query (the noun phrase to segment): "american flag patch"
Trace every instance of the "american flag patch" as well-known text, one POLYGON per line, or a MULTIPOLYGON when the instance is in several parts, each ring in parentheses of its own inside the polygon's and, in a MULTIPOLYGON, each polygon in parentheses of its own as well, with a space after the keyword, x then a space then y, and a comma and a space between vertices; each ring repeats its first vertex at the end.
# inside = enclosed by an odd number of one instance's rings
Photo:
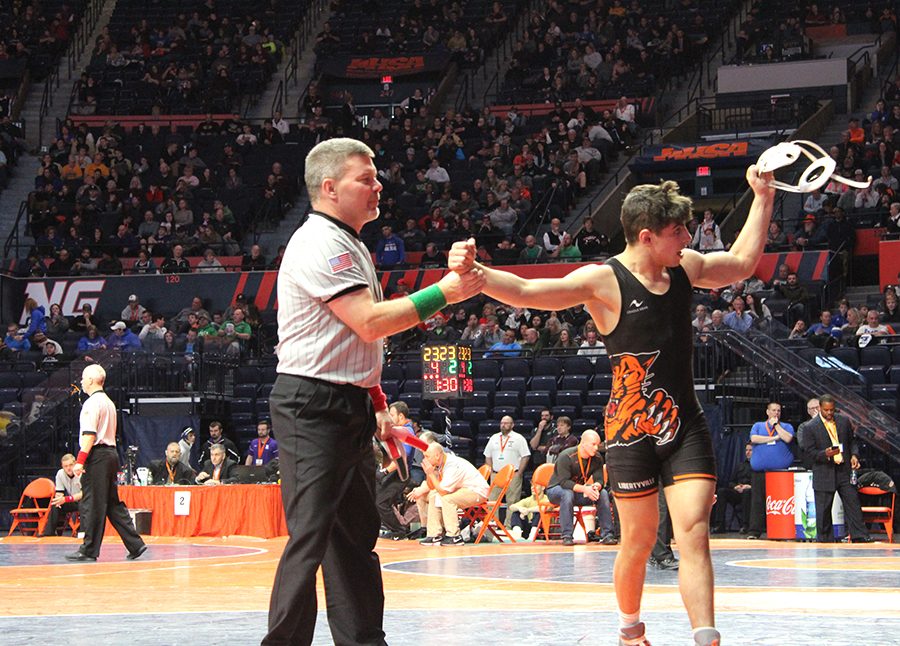
POLYGON ((327 259, 332 273, 338 273, 353 267, 353 263, 351 255, 348 251, 337 256, 327 259))

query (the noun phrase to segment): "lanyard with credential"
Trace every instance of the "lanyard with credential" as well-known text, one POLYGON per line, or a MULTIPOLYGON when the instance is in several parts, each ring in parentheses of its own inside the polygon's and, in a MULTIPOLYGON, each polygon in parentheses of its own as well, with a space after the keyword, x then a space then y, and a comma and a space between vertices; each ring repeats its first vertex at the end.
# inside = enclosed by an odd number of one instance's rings
POLYGON ((261 443, 258 442, 257 455, 258 453, 258 459, 262 459, 266 446, 267 446, 268 438, 267 438, 265 442, 261 443))
POLYGON ((168 473, 169 477, 169 481, 173 483, 175 482, 175 472, 171 466, 169 464, 168 460, 167 459, 165 463, 168 473))
POLYGON ((578 461, 581 472, 582 478, 582 484, 587 484, 588 475, 591 471, 591 465, 592 457, 588 458, 587 463, 587 468, 586 470, 579 452, 576 449, 576 454, 578 458, 578 461))

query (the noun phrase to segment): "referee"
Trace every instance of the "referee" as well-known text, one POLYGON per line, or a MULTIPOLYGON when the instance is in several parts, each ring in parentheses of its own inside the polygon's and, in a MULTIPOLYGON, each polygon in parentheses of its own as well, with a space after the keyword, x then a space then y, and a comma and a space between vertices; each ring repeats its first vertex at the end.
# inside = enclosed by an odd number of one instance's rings
POLYGON ((424 321, 447 304, 460 301, 479 293, 484 273, 446 274, 438 283, 404 298, 385 301, 369 252, 358 236, 364 224, 377 218, 381 185, 377 178, 371 148, 358 141, 340 137, 315 145, 305 161, 305 179, 313 211, 289 242, 278 274, 278 376, 269 399, 274 428, 278 429, 283 502, 290 536, 280 561, 273 586, 267 634, 262 645, 303 645, 312 643, 317 610, 316 572, 322 566, 330 628, 335 644, 386 644, 382 625, 384 600, 379 560, 374 550, 381 522, 375 505, 375 466, 370 445, 377 429, 386 438, 392 424, 381 388, 382 339, 424 321))
POLYGON ((81 381, 82 391, 89 396, 82 407, 80 418, 80 449, 74 467, 75 477, 80 475, 83 495, 80 505, 81 528, 85 535, 83 543, 79 550, 66 556, 66 560, 78 562, 96 561, 99 555, 108 517, 128 551, 127 559, 138 559, 148 548, 136 531, 125 505, 119 500, 116 481, 119 463, 116 445, 117 412, 115 406, 103 390, 106 374, 99 364, 90 364, 83 370, 81 381))

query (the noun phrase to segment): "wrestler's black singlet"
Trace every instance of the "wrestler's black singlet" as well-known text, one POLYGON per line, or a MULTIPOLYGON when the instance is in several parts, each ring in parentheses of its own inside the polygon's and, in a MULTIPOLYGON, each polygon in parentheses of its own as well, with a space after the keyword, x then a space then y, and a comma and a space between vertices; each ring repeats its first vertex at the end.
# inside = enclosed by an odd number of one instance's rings
POLYGON ((695 393, 692 372, 693 336, 691 322, 692 286, 682 266, 668 268, 671 284, 664 295, 653 294, 615 258, 605 263, 614 271, 621 294, 621 311, 619 320, 612 332, 603 338, 612 365, 613 377, 612 391, 605 418, 608 469, 613 490, 618 496, 643 495, 656 491, 661 481, 664 487, 682 478, 715 478, 715 461, 708 429, 695 393))

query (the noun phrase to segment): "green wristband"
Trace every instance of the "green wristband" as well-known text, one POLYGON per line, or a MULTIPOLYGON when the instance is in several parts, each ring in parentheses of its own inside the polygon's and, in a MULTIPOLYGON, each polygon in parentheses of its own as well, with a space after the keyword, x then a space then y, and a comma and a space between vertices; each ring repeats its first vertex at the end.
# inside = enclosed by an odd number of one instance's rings
POLYGON ((420 321, 424 321, 428 319, 447 305, 446 299, 441 289, 436 283, 409 296, 418 314, 420 321))

